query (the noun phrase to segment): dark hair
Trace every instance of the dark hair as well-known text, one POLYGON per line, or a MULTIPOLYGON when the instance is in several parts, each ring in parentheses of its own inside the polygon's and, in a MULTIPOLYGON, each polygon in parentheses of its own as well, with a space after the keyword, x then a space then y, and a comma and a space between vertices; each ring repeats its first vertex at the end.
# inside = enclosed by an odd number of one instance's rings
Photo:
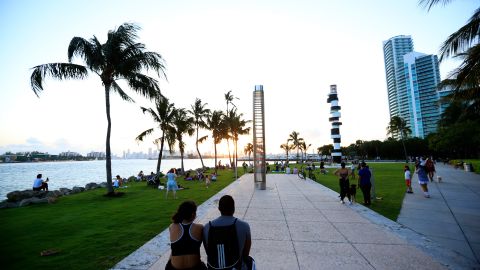
POLYGON ((344 168, 345 168, 345 162, 341 162, 341 167, 344 168))
POLYGON ((42 174, 37 174, 37 178, 42 178, 42 174))
POLYGON ((407 165, 405 165, 404 168, 404 170, 410 170, 409 166, 407 165))
POLYGON ((221 214, 221 215, 228 216, 233 216, 235 209, 235 205, 233 197, 229 195, 225 195, 220 198, 218 208, 221 214))
POLYGON ((361 165, 363 167, 367 167, 366 163, 364 162, 362 162, 361 165))
POLYGON ((180 223, 184 220, 191 220, 194 214, 196 214, 197 207, 194 201, 183 201, 179 206, 176 213, 172 216, 172 222, 175 223, 180 223))

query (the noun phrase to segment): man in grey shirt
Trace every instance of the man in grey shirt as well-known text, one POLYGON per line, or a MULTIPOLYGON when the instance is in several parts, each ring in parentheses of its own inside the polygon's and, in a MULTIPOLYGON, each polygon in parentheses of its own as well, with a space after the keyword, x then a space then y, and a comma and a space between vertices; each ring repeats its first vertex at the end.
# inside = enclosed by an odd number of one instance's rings
MULTIPOLYGON (((233 216, 235 210, 235 206, 234 199, 229 195, 225 195, 220 198, 218 208, 221 214, 221 216, 205 225, 203 231, 204 246, 208 256, 212 256, 212 254, 209 255, 208 243, 209 239, 209 233, 210 227, 223 227, 230 226, 235 224, 236 233, 239 253, 236 257, 240 258, 244 262, 241 264, 245 264, 245 260, 248 260, 251 244, 251 236, 250 227, 248 223, 241 220, 233 216)), ((241 266, 244 268, 244 265, 241 266)))

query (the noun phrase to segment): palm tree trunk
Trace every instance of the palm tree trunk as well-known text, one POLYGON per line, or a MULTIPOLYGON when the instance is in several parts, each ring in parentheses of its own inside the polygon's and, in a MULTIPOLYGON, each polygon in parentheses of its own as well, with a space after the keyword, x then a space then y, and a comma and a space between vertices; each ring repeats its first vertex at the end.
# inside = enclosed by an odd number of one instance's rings
POLYGON ((198 141, 199 137, 198 139, 199 133, 198 127, 197 125, 196 134, 197 132, 196 141, 196 146, 197 152, 201 161, 202 167, 203 170, 205 168, 202 157, 199 150, 198 143, 198 141))
POLYGON ((234 149, 235 147, 234 151, 235 155, 234 154, 235 173, 235 177, 237 180, 238 176, 237 167, 238 163, 237 165, 238 153, 238 140, 234 139, 234 149))
POLYGON ((230 166, 232 165, 232 161, 230 151, 230 146, 228 136, 227 138, 227 146, 229 158, 229 162, 230 166))
POLYGON ((408 162, 408 158, 406 148, 403 137, 402 136, 402 140, 403 150, 404 148, 405 160, 407 164, 408 162))
POLYGON ((182 149, 180 149, 181 157, 181 164, 182 174, 185 174, 184 165, 184 150, 182 149))
POLYGON ((110 145, 111 125, 110 108, 109 91, 110 85, 105 85, 105 96, 106 106, 107 126, 106 147, 106 164, 107 190, 107 194, 113 194, 114 192, 112 182, 111 161, 111 150, 110 145))
POLYGON ((215 170, 215 174, 217 174, 217 146, 215 145, 218 145, 214 143, 214 149, 215 161, 214 165, 215 164, 214 166, 215 170))
POLYGON ((157 175, 160 171, 162 158, 163 154, 164 140, 164 132, 162 132, 161 144, 158 158, 157 165, 157 175))

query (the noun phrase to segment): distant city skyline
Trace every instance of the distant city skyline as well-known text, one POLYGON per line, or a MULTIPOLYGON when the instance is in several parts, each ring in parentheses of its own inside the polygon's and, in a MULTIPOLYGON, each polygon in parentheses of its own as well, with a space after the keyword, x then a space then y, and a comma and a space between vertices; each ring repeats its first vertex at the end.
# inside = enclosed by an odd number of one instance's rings
MULTIPOLYGON (((342 107, 342 145, 346 146, 358 140, 385 140, 389 115, 382 48, 382 41, 397 35, 410 35, 415 41, 416 50, 436 55, 440 45, 449 35, 463 25, 477 7, 476 1, 455 1, 444 7, 436 7, 428 12, 418 5, 418 0, 404 1, 385 0, 361 1, 275 1, 269 0, 221 1, 215 0, 197 1, 187 0, 166 2, 141 0, 133 2, 124 0, 89 1, 75 6, 69 1, 4 0, 0 2, 0 34, 3 38, 0 54, 3 63, 0 74, 2 89, 0 93, 0 152, 13 151, 76 152, 105 151, 106 121, 103 87, 95 74, 82 81, 56 81, 50 78, 45 81, 45 91, 37 98, 30 87, 31 68, 40 64, 66 61, 69 41, 76 36, 88 39, 95 36, 103 43, 108 32, 125 22, 133 22, 142 27, 138 41, 145 44, 148 50, 160 53, 166 60, 168 80, 158 80, 162 91, 177 107, 189 108, 197 96, 213 110, 226 110, 224 94, 232 89, 235 104, 247 120, 252 118, 252 93, 256 84, 263 84, 265 93, 266 153, 282 153, 280 146, 292 131, 297 131, 313 149, 330 143, 329 105, 325 103, 331 83, 338 86, 342 107)), ((136 142, 135 137, 142 131, 154 126, 153 122, 141 112, 139 106, 152 107, 153 103, 133 94, 136 103, 127 103, 112 94, 111 105, 112 127, 111 145, 113 154, 120 156, 125 148, 137 151, 154 147, 153 139, 161 135, 156 134, 144 142, 136 142)), ((452 59, 439 64, 442 79, 460 63, 452 59)), ((202 153, 213 152, 213 144, 211 138, 199 146, 202 153)), ((252 135, 241 137, 238 146, 241 153, 252 135)), ((187 150, 195 149, 194 138, 186 138, 187 150)), ((221 153, 227 153, 226 142, 218 146, 221 153)), ((200 136, 211 135, 208 131, 201 130, 200 136)))

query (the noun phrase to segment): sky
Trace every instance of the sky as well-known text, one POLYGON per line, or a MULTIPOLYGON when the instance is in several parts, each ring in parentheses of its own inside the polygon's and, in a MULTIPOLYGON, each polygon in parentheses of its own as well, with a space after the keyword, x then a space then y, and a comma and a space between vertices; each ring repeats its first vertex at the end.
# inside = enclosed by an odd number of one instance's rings
MULTIPOLYGON (((241 1, 215 0, 138 1, 117 0, 87 1, 33 0, 0 0, 0 57, 2 64, 0 68, 0 153, 7 151, 44 151, 54 154, 64 151, 73 151, 85 154, 91 151, 105 151, 106 125, 104 90, 98 75, 92 74, 85 80, 58 81, 47 77, 43 91, 38 98, 30 88, 31 68, 37 65, 56 62, 67 62, 67 50, 70 40, 76 36, 88 39, 95 35, 103 44, 108 32, 127 22, 137 23, 141 28, 138 41, 146 45, 147 50, 160 53, 165 60, 167 80, 160 78, 159 83, 163 94, 178 107, 189 108, 198 97, 212 110, 226 110, 224 95, 229 89, 236 98, 233 102, 246 119, 252 119, 252 104, 254 85, 263 85, 265 99, 266 153, 281 153, 280 144, 285 143, 291 131, 297 131, 311 147, 309 153, 318 147, 330 143, 329 106, 326 102, 330 84, 336 84, 342 116, 341 123, 342 146, 347 146, 357 140, 384 140, 389 119, 382 42, 396 35, 412 35, 415 51, 436 55, 442 42, 466 22, 478 5, 478 1, 454 1, 446 6, 437 6, 429 11, 419 6, 417 0, 349 0, 327 1, 306 0, 286 1, 277 0, 241 1)), ((138 144, 134 138, 143 131, 156 125, 150 117, 141 113, 140 106, 153 108, 153 103, 127 89, 136 102, 128 104, 112 93, 111 102, 112 131, 111 140, 112 153, 121 156, 123 151, 144 151, 153 148, 153 136, 138 144)), ((459 63, 449 59, 440 65, 443 80, 459 63)), ((213 143, 211 139, 199 146, 202 152, 213 152, 213 143)), ((239 145, 242 149, 252 139, 252 135, 240 138, 239 145)), ((194 150, 194 138, 187 138, 187 149, 194 150)), ((226 144, 222 143, 219 150, 226 151, 226 144)), ((204 129, 199 135, 210 135, 204 129)), ((78 58, 74 63, 82 63, 78 58)))

